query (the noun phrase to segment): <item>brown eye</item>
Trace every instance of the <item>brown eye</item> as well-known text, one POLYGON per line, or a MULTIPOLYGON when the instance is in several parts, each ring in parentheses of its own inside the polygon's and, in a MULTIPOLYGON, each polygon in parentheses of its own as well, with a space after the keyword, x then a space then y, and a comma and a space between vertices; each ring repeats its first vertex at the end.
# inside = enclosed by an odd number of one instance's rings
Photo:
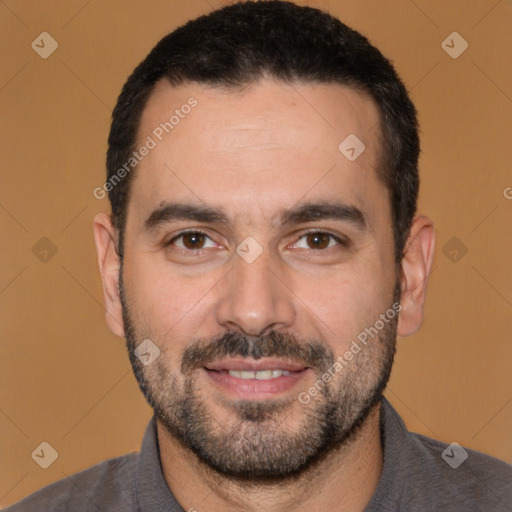
POLYGON ((183 235, 183 245, 188 249, 199 249, 203 247, 205 240, 205 236, 200 233, 187 233, 183 235))
POLYGON ((205 233, 199 232, 191 231, 182 233, 174 238, 169 242, 169 245, 173 245, 181 249, 188 250, 198 250, 208 248, 216 246, 211 239, 205 233))
POLYGON ((308 246, 314 249, 324 249, 328 247, 331 240, 332 236, 326 233, 322 233, 310 233, 306 235, 306 239, 308 246))
POLYGON ((294 245, 293 249, 303 249, 311 251, 317 251, 320 253, 325 251, 326 253, 330 250, 340 249, 349 247, 349 242, 328 232, 318 231, 312 231, 308 233, 304 233, 294 245))

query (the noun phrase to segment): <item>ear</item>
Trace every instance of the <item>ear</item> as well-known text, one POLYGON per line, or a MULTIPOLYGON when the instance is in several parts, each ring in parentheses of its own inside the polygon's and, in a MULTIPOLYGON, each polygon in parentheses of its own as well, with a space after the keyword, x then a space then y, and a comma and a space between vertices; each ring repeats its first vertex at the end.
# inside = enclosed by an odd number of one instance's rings
POLYGON ((116 247, 117 234, 112 224, 111 216, 106 213, 99 213, 94 217, 93 228, 94 236, 97 253, 99 269, 101 274, 104 294, 107 324, 114 334, 124 338, 124 332, 121 301, 119 291, 119 279, 120 261, 116 247))
POLYGON ((409 236, 406 243, 401 265, 401 303, 402 307, 399 317, 397 334, 402 337, 412 335, 421 327, 423 320, 423 309, 426 297, 427 285, 432 266, 435 247, 435 232, 432 221, 428 217, 418 216, 412 223, 409 236))

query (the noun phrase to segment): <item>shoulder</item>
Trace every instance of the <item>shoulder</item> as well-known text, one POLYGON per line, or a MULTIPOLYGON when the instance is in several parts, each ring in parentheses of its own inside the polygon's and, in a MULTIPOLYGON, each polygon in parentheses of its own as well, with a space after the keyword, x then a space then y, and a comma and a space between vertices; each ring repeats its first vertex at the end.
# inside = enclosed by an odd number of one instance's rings
MULTIPOLYGON (((428 487, 430 493, 441 498, 448 510, 508 510, 512 502, 512 465, 488 455, 461 446, 456 443, 447 444, 416 433, 409 433, 409 440, 416 467, 416 473, 421 473, 421 477, 417 481, 428 487)), ((415 482, 411 481, 413 488, 415 482)))
POLYGON ((39 512, 43 510, 47 512, 59 512, 68 511, 79 512, 89 510, 129 511, 133 503, 133 480, 135 475, 138 453, 133 453, 104 461, 89 468, 53 483, 37 491, 5 510, 7 512, 39 512))
POLYGON ((382 512, 387 511, 430 512, 458 512, 462 510, 466 512, 510 512, 512 501, 512 466, 491 456, 463 447, 455 443, 446 443, 415 433, 409 432, 400 416, 387 400, 383 399, 381 403, 381 438, 383 446, 384 458, 383 470, 378 487, 367 510, 382 512))

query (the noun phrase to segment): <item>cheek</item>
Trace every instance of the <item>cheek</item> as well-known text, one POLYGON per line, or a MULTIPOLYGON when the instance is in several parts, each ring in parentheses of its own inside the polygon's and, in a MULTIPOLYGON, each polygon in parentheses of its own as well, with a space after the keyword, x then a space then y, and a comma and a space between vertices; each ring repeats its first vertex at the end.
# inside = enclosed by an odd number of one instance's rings
POLYGON ((188 278, 172 273, 155 263, 154 258, 146 257, 141 257, 136 262, 134 257, 125 267, 125 289, 127 300, 136 329, 139 334, 153 339, 166 351, 183 351, 180 340, 189 341, 202 323, 208 303, 209 291, 213 288, 215 281, 212 276, 206 275, 199 279, 188 278))
POLYGON ((327 274, 313 279, 297 278, 294 284, 294 293, 299 299, 298 304, 301 308, 305 324, 313 325, 315 330, 327 341, 333 352, 338 353, 345 351, 361 331, 375 323, 381 313, 385 312, 390 306, 392 287, 388 279, 383 278, 375 262, 371 265, 368 261, 360 260, 357 264, 333 270, 327 274))

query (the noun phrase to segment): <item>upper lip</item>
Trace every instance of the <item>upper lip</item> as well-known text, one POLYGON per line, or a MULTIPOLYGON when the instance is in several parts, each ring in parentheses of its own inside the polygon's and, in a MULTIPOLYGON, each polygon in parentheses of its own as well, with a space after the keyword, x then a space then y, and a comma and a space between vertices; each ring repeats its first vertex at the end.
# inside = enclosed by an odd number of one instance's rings
POLYGON ((288 360, 275 358, 263 358, 258 360, 248 359, 225 359, 206 364, 205 369, 219 371, 223 370, 227 371, 231 370, 236 371, 250 371, 275 370, 298 371, 308 369, 305 365, 288 360))

